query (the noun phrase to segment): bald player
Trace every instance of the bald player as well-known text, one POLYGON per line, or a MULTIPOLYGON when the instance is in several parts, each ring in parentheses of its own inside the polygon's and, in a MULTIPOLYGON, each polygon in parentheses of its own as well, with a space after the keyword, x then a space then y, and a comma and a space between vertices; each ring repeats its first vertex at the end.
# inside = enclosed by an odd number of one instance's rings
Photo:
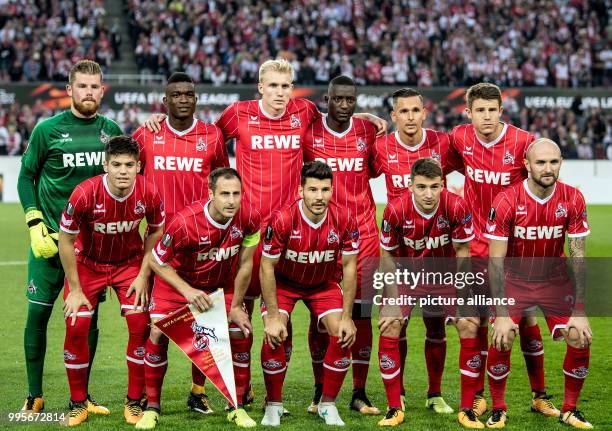
POLYGON ((504 428, 506 421, 505 387, 510 368, 510 355, 514 339, 518 331, 518 323, 527 311, 539 307, 545 316, 552 338, 565 341, 567 346, 563 367, 565 386, 560 422, 581 429, 589 429, 593 427, 577 409, 577 400, 588 372, 592 333, 584 308, 586 274, 584 264, 586 236, 590 233, 584 197, 578 189, 558 181, 562 160, 560 149, 556 143, 548 139, 537 139, 528 147, 524 163, 528 173, 528 178, 505 190, 494 199, 486 225, 484 236, 489 239, 489 267, 491 291, 494 298, 513 298, 514 302, 498 305, 489 350, 487 369, 493 406, 492 414, 486 424, 488 428, 504 428), (569 278, 563 257, 566 233, 574 277, 569 278))

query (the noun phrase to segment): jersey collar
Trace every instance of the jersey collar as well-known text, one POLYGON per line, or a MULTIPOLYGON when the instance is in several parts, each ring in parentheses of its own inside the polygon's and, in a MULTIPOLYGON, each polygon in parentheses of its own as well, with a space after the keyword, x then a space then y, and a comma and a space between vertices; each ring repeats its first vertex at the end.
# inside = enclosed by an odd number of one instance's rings
POLYGON ((557 184, 555 182, 553 191, 550 195, 543 199, 541 199, 531 192, 528 185, 528 179, 523 180, 523 185, 525 189, 527 194, 535 201, 540 204, 544 205, 545 204, 554 196, 556 189, 557 184))
POLYGON ((133 193, 135 189, 136 183, 136 181, 134 184, 131 190, 127 195, 123 197, 119 197, 113 194, 110 190, 108 186, 108 179, 107 181, 108 174, 104 174, 103 177, 103 184, 106 191, 110 197, 119 202, 123 202, 129 198, 133 193))
POLYGON ((424 144, 426 140, 427 130, 423 128, 422 131, 423 131, 422 136, 421 142, 414 146, 410 146, 401 141, 400 135, 398 130, 394 132, 394 136, 398 144, 409 151, 414 152, 420 149, 420 147, 424 144))
POLYGON ((490 148, 502 140, 501 139, 505 136, 508 126, 508 123, 501 123, 503 124, 503 128, 501 132, 498 137, 494 140, 488 143, 481 140, 476 133, 474 129, 474 134, 476 138, 476 139, 480 144, 486 148, 490 148))
POLYGON ((347 135, 351 130, 353 126, 353 117, 351 116, 349 124, 349 126, 345 131, 341 132, 337 132, 333 130, 328 126, 327 122, 328 114, 324 114, 323 117, 323 123, 325 130, 331 134, 336 137, 341 138, 347 135))
POLYGON ((192 131, 195 127, 197 123, 197 119, 193 117, 193 122, 191 126, 187 129, 182 131, 179 131, 175 129, 170 125, 168 117, 167 116, 165 121, 167 127, 170 131, 178 136, 183 136, 187 134, 192 131))
POLYGON ((210 214, 208 208, 210 203, 209 199, 204 206, 204 212, 206 217, 211 224, 215 227, 219 229, 225 230, 229 226, 232 221, 233 217, 228 220, 225 224, 221 224, 215 221, 210 214))
POLYGON ((417 205, 414 198, 414 196, 411 192, 411 197, 413 206, 417 213, 424 218, 428 220, 434 217, 438 210, 440 204, 438 201, 438 204, 433 210, 431 213, 425 213, 420 210, 417 205))
POLYGON ((315 229, 318 229, 323 223, 326 219, 328 211, 329 208, 327 208, 324 216, 318 223, 314 223, 308 218, 304 212, 303 207, 303 199, 301 199, 298 204, 301 215, 304 221, 310 226, 315 229))
POLYGON ((281 118, 286 112, 286 108, 284 109, 282 113, 276 116, 274 116, 265 111, 264 107, 263 106, 263 102, 261 99, 258 101, 258 105, 261 112, 266 118, 273 120, 277 120, 281 118))

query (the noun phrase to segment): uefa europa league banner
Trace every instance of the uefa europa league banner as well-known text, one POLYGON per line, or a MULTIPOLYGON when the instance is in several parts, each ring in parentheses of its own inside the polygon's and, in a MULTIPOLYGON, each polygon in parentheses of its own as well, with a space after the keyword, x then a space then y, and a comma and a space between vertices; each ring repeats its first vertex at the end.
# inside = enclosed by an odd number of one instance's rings
POLYGON ((186 305, 170 315, 156 322, 155 325, 182 350, 229 402, 232 406, 237 407, 237 400, 228 327, 223 290, 219 289, 209 296, 214 306, 204 312, 200 312, 194 307, 186 305))

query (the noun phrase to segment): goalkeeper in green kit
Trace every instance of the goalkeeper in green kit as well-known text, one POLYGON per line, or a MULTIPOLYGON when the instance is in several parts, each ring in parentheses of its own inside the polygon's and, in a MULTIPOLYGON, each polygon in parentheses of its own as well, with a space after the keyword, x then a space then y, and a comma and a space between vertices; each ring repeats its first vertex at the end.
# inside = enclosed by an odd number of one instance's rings
MULTIPOLYGON (((66 88, 71 100, 71 108, 37 124, 33 131, 26 151, 23 156, 18 183, 18 192, 25 214, 25 220, 29 229, 31 244, 28 260, 28 285, 26 294, 29 302, 24 338, 24 346, 29 389, 29 393, 22 410, 36 413, 44 409, 42 385, 47 326, 54 304, 64 285, 64 275, 58 253, 58 226, 63 208, 76 185, 85 180, 103 172, 104 150, 105 143, 112 137, 123 133, 116 123, 97 113, 104 91, 100 66, 95 61, 81 60, 75 64, 71 70, 66 88)), ((89 348, 91 360, 94 356, 98 336, 96 308, 89 333, 89 348)), ((87 407, 90 413, 109 414, 108 409, 100 405, 88 396, 87 407)), ((71 354, 65 350, 64 356, 71 354)))

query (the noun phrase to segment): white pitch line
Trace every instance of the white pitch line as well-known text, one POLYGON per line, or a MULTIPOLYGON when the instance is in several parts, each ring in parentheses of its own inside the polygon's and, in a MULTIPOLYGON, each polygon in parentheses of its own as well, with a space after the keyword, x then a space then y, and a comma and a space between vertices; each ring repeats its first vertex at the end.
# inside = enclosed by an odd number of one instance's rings
POLYGON ((27 263, 27 261, 0 261, 0 266, 19 266, 26 265, 27 263))

